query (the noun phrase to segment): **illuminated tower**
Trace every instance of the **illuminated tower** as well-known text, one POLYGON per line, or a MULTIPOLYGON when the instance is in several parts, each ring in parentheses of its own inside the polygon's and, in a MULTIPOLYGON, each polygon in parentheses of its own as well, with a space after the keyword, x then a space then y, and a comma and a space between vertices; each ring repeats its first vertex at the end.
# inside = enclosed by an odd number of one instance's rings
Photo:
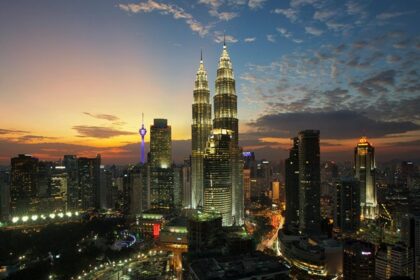
POLYGON ((354 156, 355 163, 354 166, 355 177, 360 181, 360 197, 361 213, 362 219, 375 219, 377 216, 377 193, 375 183, 375 168, 374 147, 367 141, 366 137, 362 137, 357 145, 355 149, 354 156))
POLYGON ((203 205, 203 156, 205 151, 206 145, 212 126, 211 114, 210 93, 208 85, 207 73, 204 67, 203 60, 201 55, 200 65, 196 75, 195 85, 193 93, 194 97, 194 102, 192 106, 192 115, 193 119, 192 130, 192 193, 192 208, 196 208, 203 205))
POLYGON ((224 41, 223 50, 219 62, 215 84, 214 109, 213 130, 222 129, 230 130, 232 132, 231 137, 230 151, 232 196, 232 213, 235 224, 239 225, 243 224, 244 210, 244 201, 242 183, 242 174, 243 164, 241 151, 238 145, 238 129, 237 106, 237 97, 235 87, 235 81, 231 61, 224 41))
POLYGON ((139 129, 139 133, 141 136, 141 152, 140 163, 143 164, 145 163, 145 158, 144 160, 145 155, 144 148, 145 144, 144 143, 144 139, 147 132, 147 131, 144 127, 144 116, 142 112, 142 125, 140 131, 139 129))
POLYGON ((154 122, 150 129, 150 151, 148 160, 150 167, 150 208, 161 208, 170 209, 174 207, 174 187, 172 161, 171 127, 167 123, 167 119, 154 119, 154 122))
POLYGON ((221 214, 223 226, 232 226, 232 212, 233 208, 232 199, 232 185, 231 181, 232 175, 231 151, 232 131, 224 129, 214 129, 207 143, 207 148, 203 160, 204 186, 203 190, 204 194, 203 209, 205 213, 213 213, 215 212, 221 214))

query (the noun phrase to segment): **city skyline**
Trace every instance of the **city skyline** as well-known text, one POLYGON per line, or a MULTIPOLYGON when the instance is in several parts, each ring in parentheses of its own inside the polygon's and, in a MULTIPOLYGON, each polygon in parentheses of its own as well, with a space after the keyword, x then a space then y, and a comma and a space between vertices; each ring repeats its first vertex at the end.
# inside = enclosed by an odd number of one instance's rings
POLYGON ((104 163, 134 163, 139 161, 141 113, 145 112, 145 126, 149 128, 154 118, 166 117, 173 128, 173 144, 174 158, 178 163, 190 154, 191 94, 201 47, 209 76, 210 98, 214 96, 214 80, 224 32, 232 56, 237 84, 241 146, 246 150, 254 150, 259 157, 278 161, 287 157, 292 137, 301 129, 320 129, 322 159, 351 160, 354 146, 360 137, 366 135, 378 151, 377 160, 410 159, 419 152, 420 130, 418 68, 420 42, 417 34, 415 12, 420 6, 414 0, 401 3, 348 1, 338 4, 328 1, 305 0, 280 3, 273 1, 221 1, 173 2, 148 0, 137 2, 93 1, 86 5, 79 0, 70 4, 45 1, 36 4, 17 2, 0 4, 0 33, 5 39, 0 57, 3 62, 0 68, 0 89, 3 107, 0 113, 0 164, 9 164, 11 157, 27 152, 41 159, 56 160, 66 154, 90 156, 100 153, 104 163))

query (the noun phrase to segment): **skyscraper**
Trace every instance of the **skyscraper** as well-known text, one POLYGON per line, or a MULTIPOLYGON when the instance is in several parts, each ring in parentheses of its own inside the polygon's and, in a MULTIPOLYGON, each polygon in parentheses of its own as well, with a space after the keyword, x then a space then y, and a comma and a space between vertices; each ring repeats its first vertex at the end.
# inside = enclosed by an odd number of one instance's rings
POLYGON ((67 205, 70 210, 76 210, 81 209, 81 193, 80 188, 78 184, 78 176, 77 159, 76 155, 64 155, 63 164, 65 168, 67 175, 67 205))
POLYGON ((293 224, 297 225, 299 221, 299 215, 298 217, 299 207, 299 139, 296 137, 292 139, 293 141, 293 145, 289 152, 289 157, 285 161, 285 171, 286 205, 286 215, 285 219, 287 224, 293 224))
POLYGON ((236 224, 243 224, 244 210, 244 202, 242 182, 242 171, 243 165, 242 154, 238 144, 238 130, 237 107, 237 98, 235 86, 235 81, 233 73, 232 64, 227 49, 225 42, 219 62, 215 84, 214 109, 213 127, 215 130, 222 129, 228 130, 232 132, 231 139, 230 155, 231 163, 232 204, 232 213, 236 224))
POLYGON ((89 209, 100 209, 100 199, 101 195, 100 184, 100 172, 101 158, 99 154, 94 158, 88 158, 84 157, 78 158, 77 166, 78 170, 78 184, 80 188, 81 194, 80 192, 81 205, 82 209, 86 210, 89 209))
POLYGON ((232 195, 231 170, 232 166, 231 159, 232 131, 224 129, 214 129, 207 144, 207 147, 203 162, 204 178, 204 200, 203 204, 204 212, 209 213, 221 213, 224 227, 232 225, 232 195))
POLYGON ((304 234, 315 235, 320 233, 320 219, 321 221, 320 212, 320 155, 319 130, 305 130, 298 133, 299 146, 298 150, 299 164, 299 229, 304 234))
POLYGON ((344 279, 349 280, 365 280, 374 279, 375 275, 375 248, 373 244, 361 241, 349 240, 344 243, 343 258, 343 273, 344 279))
POLYGON ((366 137, 362 137, 357 145, 355 149, 354 156, 354 170, 355 178, 360 181, 360 194, 361 212, 362 218, 367 219, 375 219, 377 216, 377 195, 375 183, 375 169, 376 171, 374 152, 374 147, 367 141, 366 137))
POLYGON ((150 129, 150 152, 149 156, 150 170, 150 208, 161 208, 170 209, 174 207, 174 192, 173 169, 171 168, 172 160, 171 128, 167 123, 167 119, 154 119, 154 123, 150 129))
POLYGON ((152 168, 169 168, 172 163, 172 154, 171 131, 171 127, 167 123, 167 119, 154 119, 154 122, 150 129, 150 157, 149 161, 152 168))
POLYGON ((11 159, 11 185, 10 189, 11 201, 11 210, 13 214, 21 214, 31 212, 36 212, 38 188, 38 168, 39 160, 29 155, 20 154, 16 157, 11 159))
POLYGON ((351 233, 356 231, 359 229, 360 221, 360 192, 359 181, 352 179, 345 179, 336 184, 336 205, 334 213, 334 226, 337 231, 344 233, 351 233))
POLYGON ((212 128, 211 112, 210 95, 210 91, 208 85, 207 73, 204 67, 202 56, 201 56, 200 64, 196 76, 195 84, 193 93, 194 97, 194 101, 192 107, 192 115, 193 119, 192 128, 192 164, 191 169, 192 181, 192 208, 196 208, 203 205, 203 158, 206 146, 206 144, 212 128))

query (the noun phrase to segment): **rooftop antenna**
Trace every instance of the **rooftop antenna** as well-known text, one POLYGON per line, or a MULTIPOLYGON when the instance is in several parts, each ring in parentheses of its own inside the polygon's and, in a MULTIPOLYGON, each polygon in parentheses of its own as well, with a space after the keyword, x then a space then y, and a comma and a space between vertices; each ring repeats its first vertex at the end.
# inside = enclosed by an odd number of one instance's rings
POLYGON ((141 151, 140 160, 141 164, 144 164, 145 162, 145 156, 144 147, 145 143, 144 142, 144 138, 147 133, 147 131, 144 127, 144 114, 142 111, 142 124, 140 129, 139 132, 141 136, 141 151))

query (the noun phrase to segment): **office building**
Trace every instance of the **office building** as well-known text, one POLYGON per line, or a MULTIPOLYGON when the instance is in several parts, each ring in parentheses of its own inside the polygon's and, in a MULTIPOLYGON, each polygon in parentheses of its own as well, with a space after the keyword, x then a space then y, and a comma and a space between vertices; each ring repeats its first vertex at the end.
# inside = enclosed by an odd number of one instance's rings
POLYGON ((83 210, 94 209, 100 209, 100 198, 101 194, 100 185, 100 172, 101 158, 99 154, 94 158, 81 157, 77 159, 78 177, 78 183, 80 190, 81 207, 83 210))
POLYGON ((354 170, 355 178, 360 181, 361 197, 360 199, 362 219, 376 219, 378 214, 377 199, 377 192, 375 182, 375 173, 376 167, 375 162, 374 147, 367 141, 366 137, 362 137, 356 147, 354 153, 354 170))
POLYGON ((299 139, 296 137, 291 140, 293 140, 293 145, 289 152, 289 157, 285 161, 285 178, 286 200, 286 215, 285 220, 287 224, 299 224, 298 212, 299 214, 299 139))
POLYGON ((320 211, 320 155, 319 130, 306 130, 300 132, 298 135, 299 146, 298 147, 299 169, 299 229, 304 234, 315 235, 320 233, 320 224, 321 220, 320 211))
POLYGON ((76 210, 81 209, 81 190, 78 183, 78 170, 77 163, 78 163, 76 155, 65 155, 63 159, 63 165, 65 166, 65 170, 67 174, 67 201, 68 209, 72 210, 76 210))
POLYGON ((215 84, 214 107, 213 129, 216 131, 224 130, 231 131, 230 158, 230 167, 231 196, 232 214, 234 218, 234 223, 242 226, 244 217, 244 201, 242 181, 242 173, 243 165, 242 152, 238 145, 238 136, 237 99, 234 75, 231 61, 227 49, 226 44, 224 44, 217 71, 215 84))
POLYGON ((174 173, 172 167, 172 154, 171 131, 171 126, 168 125, 166 119, 154 119, 154 122, 150 129, 150 151, 149 155, 150 171, 150 208, 161 208, 170 209, 174 208, 174 173))
POLYGON ((192 146, 191 169, 191 180, 192 196, 191 207, 193 208, 202 207, 203 203, 203 159, 206 147, 206 144, 212 128, 210 96, 210 91, 208 85, 207 73, 204 67, 203 59, 201 54, 201 58, 199 68, 197 72, 193 94, 192 115, 193 119, 192 128, 192 146))
POLYGON ((343 279, 348 280, 370 280, 374 279, 375 275, 375 248, 373 244, 361 241, 353 240, 349 240, 344 243, 343 258, 343 279))
POLYGON ((29 155, 20 154, 16 157, 11 159, 11 180, 10 184, 11 206, 11 212, 15 215, 30 213, 35 213, 38 205, 38 168, 39 160, 29 155))
POLYGON ((204 170, 204 197, 203 210, 207 213, 218 213, 222 215, 224 226, 229 226, 233 224, 232 201, 232 172, 231 170, 232 166, 231 159, 232 131, 224 129, 213 129, 212 133, 207 144, 207 148, 205 153, 203 162, 204 170))
POLYGON ((359 229, 360 223, 360 186, 358 181, 354 179, 344 179, 337 183, 336 184, 336 200, 335 198, 336 205, 334 213, 334 227, 337 232, 344 233, 351 233, 355 232, 359 229))

